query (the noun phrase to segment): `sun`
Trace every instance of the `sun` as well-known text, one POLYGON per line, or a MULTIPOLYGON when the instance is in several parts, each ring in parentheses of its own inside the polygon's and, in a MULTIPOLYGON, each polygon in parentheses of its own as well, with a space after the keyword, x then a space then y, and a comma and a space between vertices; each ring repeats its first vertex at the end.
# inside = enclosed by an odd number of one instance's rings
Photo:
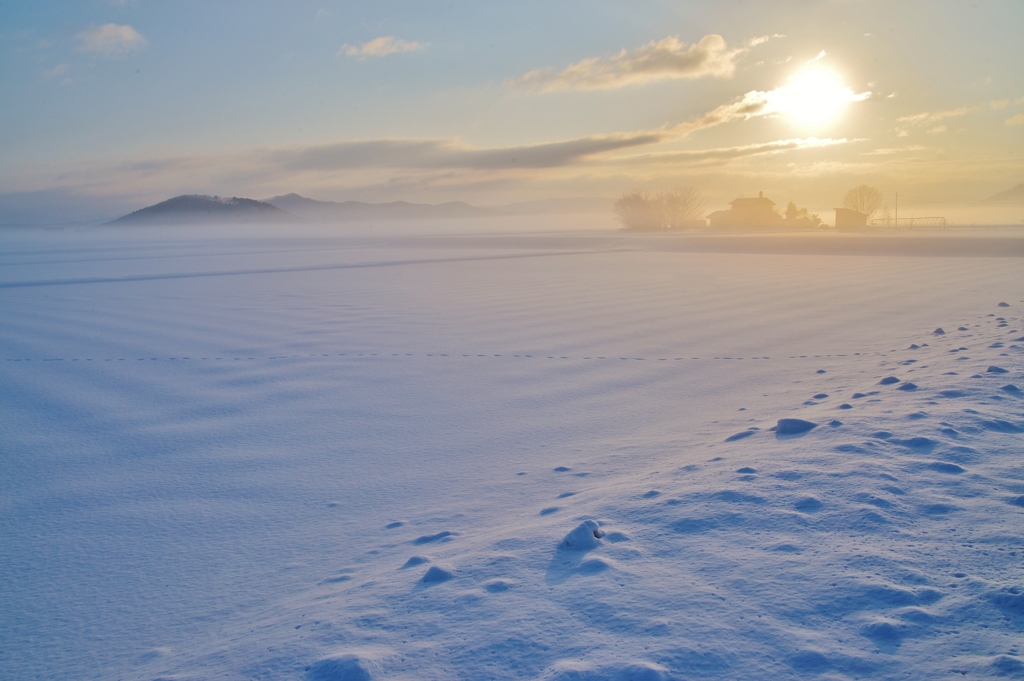
POLYGON ((865 99, 867 95, 856 94, 845 84, 840 76, 830 69, 819 66, 811 66, 790 77, 787 83, 778 90, 779 97, 778 110, 791 120, 793 124, 803 128, 818 128, 825 127, 835 122, 841 116, 848 103, 865 99))

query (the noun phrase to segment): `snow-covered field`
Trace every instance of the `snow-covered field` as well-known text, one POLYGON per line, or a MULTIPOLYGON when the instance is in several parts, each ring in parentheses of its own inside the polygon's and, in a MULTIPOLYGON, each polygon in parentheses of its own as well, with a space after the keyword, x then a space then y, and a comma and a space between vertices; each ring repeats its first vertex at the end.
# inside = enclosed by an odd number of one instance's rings
POLYGON ((0 673, 2 679, 236 679, 334 681, 376 679, 869 679, 1024 678, 1024 273, 1021 257, 955 257, 958 251, 994 255, 1013 249, 928 244, 933 257, 907 257, 896 241, 784 239, 704 253, 675 238, 604 234, 352 237, 184 229, 129 236, 115 231, 17 232, 0 236, 0 673), (818 424, 802 434, 772 431, 781 418, 818 424))

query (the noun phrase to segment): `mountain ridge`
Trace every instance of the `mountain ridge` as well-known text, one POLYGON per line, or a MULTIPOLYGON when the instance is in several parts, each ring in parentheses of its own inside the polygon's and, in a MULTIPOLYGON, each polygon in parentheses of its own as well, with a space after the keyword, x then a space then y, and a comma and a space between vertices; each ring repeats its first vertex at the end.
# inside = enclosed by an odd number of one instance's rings
POLYGON ((263 202, 307 219, 320 221, 339 220, 382 219, 446 219, 476 217, 491 217, 500 215, 499 211, 475 206, 460 201, 435 204, 424 204, 401 201, 382 203, 372 203, 357 201, 334 202, 311 199, 295 193, 291 193, 267 199, 263 202))
POLYGON ((994 203, 1013 202, 1024 202, 1024 181, 1006 190, 993 195, 986 200, 986 202, 994 203))
POLYGON ((486 218, 610 211, 612 203, 610 199, 591 197, 577 197, 546 199, 491 206, 476 206, 460 201, 431 204, 400 201, 373 203, 352 200, 340 202, 315 200, 295 193, 289 193, 262 200, 199 194, 183 194, 137 210, 105 223, 111 225, 186 224, 245 222, 274 223, 323 223, 368 220, 406 220, 486 218))
POLYGON ((268 203, 242 197, 225 197, 197 194, 183 194, 132 212, 107 223, 111 225, 154 224, 182 224, 212 222, 220 223, 241 220, 248 222, 270 222, 285 223, 298 221, 296 216, 268 203))

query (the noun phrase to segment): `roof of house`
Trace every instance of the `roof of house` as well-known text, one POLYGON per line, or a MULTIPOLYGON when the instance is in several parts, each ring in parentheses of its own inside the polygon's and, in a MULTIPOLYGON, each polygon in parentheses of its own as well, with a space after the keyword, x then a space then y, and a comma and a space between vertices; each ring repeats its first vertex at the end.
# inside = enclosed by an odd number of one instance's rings
POLYGON ((763 197, 751 198, 738 198, 730 202, 730 205, 736 206, 751 205, 766 205, 773 206, 776 204, 768 199, 763 197))

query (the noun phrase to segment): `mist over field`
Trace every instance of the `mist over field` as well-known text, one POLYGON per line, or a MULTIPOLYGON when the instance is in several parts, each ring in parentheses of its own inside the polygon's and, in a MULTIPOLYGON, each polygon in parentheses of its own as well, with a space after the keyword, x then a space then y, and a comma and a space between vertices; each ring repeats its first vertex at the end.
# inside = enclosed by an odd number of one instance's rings
POLYGON ((139 1, 0 6, 0 446, 0 679, 350 681, 480 679, 571 681, 1024 678, 1024 276, 1024 46, 1019 2, 756 0, 740 3, 291 3, 275 6, 139 1))

